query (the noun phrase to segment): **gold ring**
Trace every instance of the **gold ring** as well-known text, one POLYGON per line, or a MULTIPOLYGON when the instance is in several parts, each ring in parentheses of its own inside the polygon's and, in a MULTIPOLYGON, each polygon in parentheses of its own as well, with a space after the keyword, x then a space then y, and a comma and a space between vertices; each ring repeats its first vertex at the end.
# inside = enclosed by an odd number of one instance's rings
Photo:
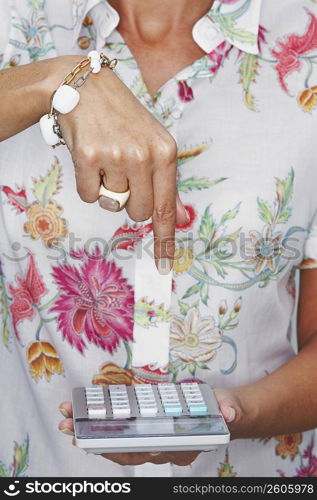
POLYGON ((123 192, 114 192, 108 189, 101 185, 99 192, 99 197, 98 201, 100 206, 105 209, 110 211, 117 212, 121 210, 126 204, 129 198, 130 194, 130 190, 123 192))

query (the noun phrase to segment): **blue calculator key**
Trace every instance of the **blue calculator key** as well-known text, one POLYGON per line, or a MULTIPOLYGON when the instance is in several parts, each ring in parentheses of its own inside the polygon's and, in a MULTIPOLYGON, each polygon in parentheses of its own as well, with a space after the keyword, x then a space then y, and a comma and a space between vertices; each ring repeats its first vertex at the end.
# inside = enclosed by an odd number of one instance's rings
POLYGON ((168 404, 164 405, 164 410, 166 415, 171 415, 180 414, 182 413, 182 409, 180 405, 177 405, 168 404))
POLYGON ((202 404, 192 404, 190 405, 189 406, 189 411, 191 415, 204 415, 208 413, 208 409, 206 405, 202 404))

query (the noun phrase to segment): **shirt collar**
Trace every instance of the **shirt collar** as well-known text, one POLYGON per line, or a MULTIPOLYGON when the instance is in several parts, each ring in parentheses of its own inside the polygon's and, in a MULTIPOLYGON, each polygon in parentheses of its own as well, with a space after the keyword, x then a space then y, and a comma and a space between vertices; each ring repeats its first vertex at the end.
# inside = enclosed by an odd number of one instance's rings
MULTIPOLYGON (((197 44, 208 54, 226 39, 240 50, 247 53, 258 54, 258 35, 262 0, 215 0, 210 10, 193 26, 193 37, 197 44)), ((85 17, 95 6, 99 5, 102 10, 94 19, 99 37, 105 40, 119 24, 119 13, 111 6, 107 0, 72 0, 72 7, 74 27, 73 38, 73 43, 75 44, 81 28, 82 23, 85 17)))
POLYGON ((74 25, 73 34, 73 46, 75 45, 85 17, 91 12, 93 8, 99 5, 100 10, 98 11, 98 15, 94 16, 94 24, 99 37, 105 40, 113 31, 119 23, 120 18, 118 12, 105 0, 72 0, 73 27, 74 25))

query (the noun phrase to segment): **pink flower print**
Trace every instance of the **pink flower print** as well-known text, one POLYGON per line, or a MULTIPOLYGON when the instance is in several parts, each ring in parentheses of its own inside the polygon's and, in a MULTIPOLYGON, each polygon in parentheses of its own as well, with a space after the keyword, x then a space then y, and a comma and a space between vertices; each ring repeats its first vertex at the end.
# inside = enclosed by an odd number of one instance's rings
POLYGON ((34 305, 39 305, 41 297, 46 294, 48 290, 45 286, 41 275, 37 269, 33 255, 30 252, 28 256, 29 259, 27 269, 24 277, 17 275, 16 277, 17 287, 15 287, 11 284, 9 284, 8 289, 13 299, 10 308, 13 322, 14 330, 18 340, 20 340, 17 328, 17 325, 22 321, 26 319, 30 320, 34 317, 35 313, 34 305))
POLYGON ((100 250, 96 248, 93 254, 88 255, 79 269, 68 264, 62 264, 53 268, 53 276, 62 293, 51 310, 58 313, 58 325, 64 337, 82 353, 86 347, 83 337, 85 335, 87 339, 103 349, 113 353, 122 338, 125 341, 132 340, 133 328, 133 314, 134 294, 132 288, 123 277, 121 271, 114 262, 108 262, 101 254, 100 250))
POLYGON ((313 453, 313 442, 311 442, 304 451, 302 457, 307 460, 307 462, 304 466, 303 463, 300 468, 297 471, 296 477, 317 477, 317 458, 313 453))
POLYGON ((27 205, 28 205, 26 195, 25 189, 18 187, 17 186, 16 191, 12 190, 9 186, 2 186, 2 190, 6 195, 8 198, 8 203, 14 207, 16 209, 17 213, 20 213, 25 212, 27 205))
POLYGON ((216 73, 221 66, 222 66, 224 61, 228 56, 233 47, 232 45, 227 45, 229 44, 225 41, 219 45, 211 52, 208 55, 211 61, 214 62, 214 66, 211 67, 211 71, 212 73, 216 73))
POLYGON ((128 250, 134 250, 136 246, 140 239, 149 234, 152 230, 152 224, 148 224, 144 225, 135 224, 131 225, 127 222, 117 229, 113 235, 112 240, 112 248, 128 250))
POLYGON ((188 86, 187 82, 183 80, 184 81, 178 81, 178 94, 181 101, 185 102, 189 102, 193 100, 194 98, 192 87, 188 86))
POLYGON ((268 30, 261 25, 259 26, 258 37, 258 46, 260 54, 262 53, 262 46, 263 44, 267 44, 266 33, 268 33, 268 30))
POLYGON ((286 84, 285 79, 289 74, 295 71, 300 71, 302 67, 302 62, 300 59, 301 56, 317 48, 317 18, 311 12, 307 11, 310 18, 309 24, 305 34, 301 36, 301 35, 292 34, 287 37, 285 41, 278 40, 277 43, 280 50, 273 49, 271 52, 278 62, 275 68, 278 74, 280 83, 283 89, 288 93, 288 89, 286 84))
POLYGON ((297 474, 296 477, 317 477, 317 457, 312 457, 308 464, 309 465, 303 466, 297 470, 297 474))
POLYGON ((186 231, 192 226, 196 219, 196 213, 194 208, 193 207, 193 206, 185 204, 184 207, 189 217, 189 220, 183 224, 182 225, 178 224, 176 224, 176 230, 179 230, 186 231))

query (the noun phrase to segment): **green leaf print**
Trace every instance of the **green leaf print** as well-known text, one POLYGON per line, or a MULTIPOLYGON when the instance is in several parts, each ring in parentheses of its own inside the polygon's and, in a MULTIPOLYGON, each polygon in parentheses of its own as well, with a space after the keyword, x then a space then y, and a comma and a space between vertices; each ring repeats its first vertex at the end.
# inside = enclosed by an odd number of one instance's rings
POLYGON ((15 451, 16 471, 16 476, 21 476, 26 470, 28 466, 29 460, 29 438, 28 435, 22 446, 20 447, 16 442, 15 445, 15 451))
POLYGON ((211 240, 214 234, 216 228, 216 224, 211 214, 210 213, 210 206, 212 205, 208 205, 205 210, 204 214, 202 218, 198 233, 199 233, 200 238, 207 243, 211 240))
POLYGON ((28 467, 29 463, 29 438, 28 434, 26 438, 21 447, 18 443, 14 442, 14 449, 12 462, 10 467, 6 467, 3 462, 0 461, 0 477, 26 477, 24 473, 25 473, 28 467))
POLYGON ((9 477, 9 473, 5 466, 1 461, 0 463, 0 477, 9 477))
POLYGON ((178 182, 177 186, 179 191, 187 193, 194 190, 200 190, 207 189, 227 179, 225 178, 220 178, 215 180, 211 180, 205 177, 203 178, 199 178, 192 177, 185 179, 178 182))
POLYGON ((8 297, 6 291, 4 280, 2 275, 0 275, 0 317, 2 317, 2 337, 4 344, 6 348, 9 348, 10 335, 10 331, 8 323, 9 315, 8 297))
POLYGON ((278 207, 277 222, 282 224, 286 223, 291 215, 292 211, 291 207, 288 206, 291 200, 293 195, 294 173, 293 167, 285 180, 277 179, 276 180, 277 197, 278 207))
POLYGON ((199 293, 203 285, 203 283, 199 282, 187 289, 187 290, 183 297, 183 299, 191 296, 197 294, 195 293, 199 293))
POLYGON ((50 169, 45 177, 40 177, 39 181, 33 177, 33 183, 34 185, 33 192, 37 200, 45 207, 48 202, 53 195, 55 195, 60 188, 61 174, 61 166, 59 160, 55 156, 55 162, 50 169))
POLYGON ((220 224, 221 225, 225 224, 228 221, 234 219, 237 215, 239 211, 241 204, 241 202, 240 201, 233 209, 229 210, 223 215, 221 219, 220 224))
POLYGON ((249 54, 243 54, 239 68, 240 78, 240 82, 243 85, 244 99, 246 105, 251 111, 255 111, 254 101, 254 97, 250 90, 251 84, 256 82, 256 77, 258 74, 258 70, 259 64, 257 55, 249 54))
POLYGON ((190 304, 184 303, 186 302, 179 301, 179 305, 180 311, 181 314, 186 316, 187 313, 190 307, 190 304))
POLYGON ((135 303, 134 321, 141 326, 147 328, 151 325, 156 325, 157 323, 169 321, 170 317, 170 311, 165 309, 164 304, 158 305, 160 306, 155 305, 154 301, 150 301, 145 297, 144 297, 135 303))
POLYGON ((266 201, 259 199, 258 197, 257 201, 258 205, 258 212, 260 219, 269 224, 272 224, 273 222, 274 217, 273 212, 271 208, 266 201))
POLYGON ((209 293, 209 288, 207 284, 203 284, 203 285, 200 290, 200 295, 202 302, 206 305, 208 305, 209 293))

